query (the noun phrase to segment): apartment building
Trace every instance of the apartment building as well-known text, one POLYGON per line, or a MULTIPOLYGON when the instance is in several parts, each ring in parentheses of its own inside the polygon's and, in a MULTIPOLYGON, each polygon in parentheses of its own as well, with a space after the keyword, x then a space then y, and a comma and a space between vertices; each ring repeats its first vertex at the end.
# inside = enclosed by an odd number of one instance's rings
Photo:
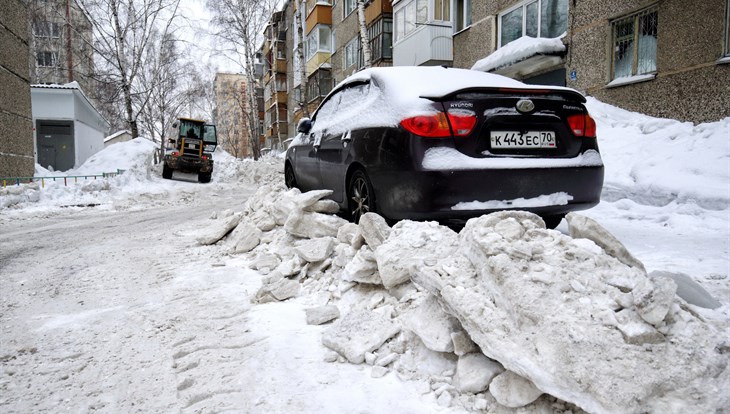
POLYGON ((0 50, 0 177, 28 177, 33 175, 35 162, 33 136, 33 128, 29 69, 27 64, 29 53, 29 42, 27 5, 19 0, 0 0, 0 37, 4 40, 0 50))
POLYGON ((242 74, 226 73, 217 73, 214 80, 214 97, 215 103, 214 118, 219 144, 225 150, 237 158, 251 157, 249 120, 246 115, 249 110, 246 76, 242 74))
POLYGON ((88 16, 80 9, 75 0, 32 0, 27 3, 31 23, 32 35, 30 39, 31 56, 30 61, 31 83, 36 84, 65 84, 76 80, 83 91, 91 91, 94 87, 93 77, 94 71, 92 40, 92 27, 88 16))
POLYGON ((288 71, 287 62, 289 54, 286 43, 287 29, 287 20, 284 10, 273 13, 264 32, 264 41, 261 51, 263 70, 262 77, 264 122, 263 126, 264 148, 277 149, 282 147, 283 143, 289 135, 288 115, 288 92, 287 75, 288 71))
POLYGON ((478 61, 503 48, 511 48, 524 36, 540 39, 559 39, 565 47, 546 50, 537 46, 535 51, 487 70, 531 83, 542 84, 567 85, 606 102, 626 109, 660 117, 667 117, 696 122, 714 121, 730 115, 730 34, 730 2, 723 0, 688 2, 680 0, 587 0, 578 2, 565 0, 490 0, 483 2, 473 2, 469 24, 453 34, 453 63, 455 67, 470 68, 478 61))
MULTIPOLYGON (((338 83, 348 76, 361 69, 365 66, 356 0, 344 0, 336 2, 333 6, 333 38, 332 71, 334 84, 338 83)), ((371 0, 366 5, 364 11, 367 36, 371 54, 370 58, 372 67, 392 66, 393 62, 392 36, 393 32, 393 8, 390 0, 371 0)))

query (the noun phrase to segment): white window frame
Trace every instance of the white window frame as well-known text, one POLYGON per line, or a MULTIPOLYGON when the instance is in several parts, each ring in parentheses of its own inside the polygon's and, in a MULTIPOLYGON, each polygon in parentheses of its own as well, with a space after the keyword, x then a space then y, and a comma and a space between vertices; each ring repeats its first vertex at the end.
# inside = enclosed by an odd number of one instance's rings
POLYGON ((472 0, 453 0, 452 3, 453 10, 452 11, 452 17, 453 15, 452 23, 454 30, 455 34, 468 28, 472 25, 472 0), (461 22, 458 21, 459 11, 459 6, 461 2, 462 10, 463 21, 461 22))
POLYGON ((33 25, 33 33, 35 37, 44 38, 59 38, 60 36, 61 28, 59 23, 50 21, 36 21, 33 25))
POLYGON ((343 68, 348 69, 358 63, 358 37, 356 36, 351 40, 347 43, 343 49, 343 68))
POLYGON ((392 43, 394 44, 408 37, 412 33, 416 31, 420 25, 433 21, 433 0, 409 0, 402 3, 404 5, 394 9, 393 18, 392 34, 393 38, 392 43), (407 10, 412 11, 413 27, 411 30, 406 31, 407 10), (424 5, 426 10, 425 16, 419 16, 419 4, 424 5), (402 26, 399 31, 399 18, 401 18, 400 22, 402 26))
MULTIPOLYGON (((499 13, 497 17, 497 36, 498 48, 503 47, 502 40, 502 18, 506 15, 516 10, 521 8, 523 9, 522 18, 522 35, 524 36, 526 31, 527 15, 526 11, 528 4, 537 3, 538 18, 537 19, 537 38, 545 37, 541 34, 542 28, 542 0, 526 0, 499 13)), ((567 7, 570 8, 570 2, 567 2, 567 7)), ((569 14, 569 10, 566 10, 566 16, 569 14)))
POLYGON ((723 56, 726 57, 730 57, 730 0, 727 0, 726 4, 725 25, 724 51, 723 56))
POLYGON ((357 0, 343 0, 343 20, 346 18, 356 10, 357 6, 357 0))
POLYGON ((318 53, 332 53, 332 30, 329 25, 317 24, 307 36, 305 48, 305 60, 308 61, 318 53), (322 47, 322 40, 325 38, 330 47, 322 47))

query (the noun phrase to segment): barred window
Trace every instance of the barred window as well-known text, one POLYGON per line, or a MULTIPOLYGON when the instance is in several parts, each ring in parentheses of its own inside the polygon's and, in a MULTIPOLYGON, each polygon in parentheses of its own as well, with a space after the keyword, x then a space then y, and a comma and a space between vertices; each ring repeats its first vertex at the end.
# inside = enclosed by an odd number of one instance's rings
POLYGON ((58 59, 58 52, 42 51, 36 54, 36 61, 38 67, 55 67, 58 59))
POLYGON ((612 22, 612 54, 611 79, 649 74, 656 72, 657 33, 658 23, 658 15, 655 8, 650 8, 612 22))
POLYGON ((346 44, 344 52, 344 68, 348 68, 353 65, 357 62, 358 44, 358 38, 356 37, 346 44))

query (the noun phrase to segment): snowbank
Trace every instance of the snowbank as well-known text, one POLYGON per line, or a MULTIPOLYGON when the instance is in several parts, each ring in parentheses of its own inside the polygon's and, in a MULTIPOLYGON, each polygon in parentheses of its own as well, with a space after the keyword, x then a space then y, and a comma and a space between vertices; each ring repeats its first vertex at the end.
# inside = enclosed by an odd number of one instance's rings
MULTIPOLYGON (((393 374, 402 380, 424 383, 425 393, 442 405, 472 410, 529 406, 536 410, 576 406, 593 413, 683 412, 698 409, 707 413, 730 405, 730 398, 720 390, 730 379, 730 371, 725 354, 730 338, 726 311, 697 308, 676 295, 677 285, 669 276, 648 276, 640 263, 629 266, 610 254, 623 251, 606 230, 581 224, 584 238, 574 238, 546 228, 540 217, 524 212, 500 212, 470 220, 459 234, 435 223, 399 222, 391 230, 379 216, 368 212, 358 226, 326 213, 332 208, 323 198, 329 191, 303 193, 278 186, 263 186, 245 203, 238 225, 246 228, 205 243, 217 243, 233 255, 242 242, 250 247, 244 255, 249 267, 266 275, 256 298, 260 303, 291 300, 318 304, 307 312, 321 324, 334 319, 322 333, 322 345, 330 350, 329 363, 367 364, 374 379, 393 374)), ((231 212, 211 222, 211 229, 231 226, 231 212)))

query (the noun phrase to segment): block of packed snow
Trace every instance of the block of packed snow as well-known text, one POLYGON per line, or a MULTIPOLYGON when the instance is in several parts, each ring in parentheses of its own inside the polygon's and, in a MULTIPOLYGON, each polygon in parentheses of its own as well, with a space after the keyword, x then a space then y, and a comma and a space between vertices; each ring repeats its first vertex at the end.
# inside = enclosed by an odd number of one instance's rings
POLYGON ((374 378, 381 378, 386 375, 389 371, 389 369, 383 366, 373 366, 371 369, 371 377, 374 378))
POLYGON ((359 229, 367 245, 374 250, 383 243, 384 240, 389 236, 391 229, 383 217, 375 213, 369 213, 362 214, 359 221, 359 229))
POLYGON ((263 285, 255 295, 255 300, 259 303, 264 303, 278 301, 283 301, 299 294, 301 287, 299 282, 285 278, 281 278, 269 284, 263 285))
POLYGON ((456 251, 458 243, 458 235, 452 230, 432 222, 416 222, 404 220, 399 222, 393 227, 389 236, 380 246, 375 249, 375 256, 382 281, 384 286, 389 289, 409 280, 412 266, 422 264, 426 258, 432 259, 446 257, 456 251))
POLYGON ((312 325, 320 325, 331 321, 338 318, 340 316, 340 312, 337 306, 333 305, 327 305, 318 307, 305 309, 307 324, 312 325))
POLYGON ((344 268, 347 264, 351 262, 354 257, 358 252, 348 244, 340 243, 335 246, 333 264, 340 268, 344 268))
POLYGON ((479 352, 479 348, 471 339, 465 331, 459 329, 459 331, 451 333, 451 337, 454 348, 454 353, 458 356, 462 356, 468 354, 468 353, 479 352))
POLYGON ((646 322, 655 326, 660 324, 665 318, 668 313, 672 303, 674 303, 677 286, 672 278, 664 275, 660 274, 653 278, 648 277, 641 280, 632 291, 633 300, 638 313, 646 322))
POLYGON ((238 225, 242 217, 243 216, 239 213, 213 220, 213 223, 198 231, 196 237, 196 241, 201 245, 210 245, 216 243, 225 236, 238 225))
POLYGON ((543 394, 531 381, 511 371, 505 371, 494 377, 489 387, 489 391, 498 403, 506 407, 515 408, 523 407, 533 402, 543 394))
POLYGON ((639 345, 657 343, 662 343, 666 338, 650 324, 641 318, 638 313, 631 309, 623 309, 615 314, 616 325, 623 335, 626 343, 630 344, 639 345))
POLYGON ((403 318, 405 327, 416 334, 421 340, 427 348, 437 352, 453 352, 454 348, 451 334, 462 330, 459 324, 454 318, 443 310, 435 296, 429 294, 420 304, 409 311, 403 318))
POLYGON ((359 228, 357 224, 348 222, 340 227, 337 234, 337 239, 340 243, 344 243, 350 245, 351 245, 355 235, 359 232, 359 228))
POLYGON ((339 227, 347 223, 347 221, 337 216, 313 212, 307 212, 295 209, 291 211, 284 225, 285 230, 290 234, 300 237, 305 238, 336 237, 339 227))
POLYGON ((708 292, 697 282, 687 275, 682 273, 678 273, 661 271, 654 271, 649 274, 650 278, 655 279, 661 276, 666 276, 672 278, 677 285, 677 290, 676 294, 688 303, 697 306, 708 309, 715 309, 720 307, 721 303, 708 292))
POLYGON ((458 361, 454 380, 457 391, 464 393, 480 393, 486 390, 494 377, 505 371, 501 364, 487 357, 479 352, 462 355, 458 361))
POLYGON ((271 271, 277 268, 281 262, 281 261, 277 255, 270 253, 261 253, 256 256, 256 258, 249 263, 249 267, 253 269, 258 271, 267 270, 271 271))
POLYGON ((381 312, 355 309, 336 321, 323 334, 322 341, 325 346, 335 351, 346 358, 350 363, 361 364, 365 358, 365 353, 374 351, 383 345, 386 341, 399 333, 401 328, 394 320, 381 312))
POLYGON ((592 241, 602 248, 607 253, 627 265, 643 270, 645 270, 643 263, 636 259, 620 241, 597 222, 591 218, 575 213, 568 213, 566 217, 569 227, 571 237, 576 238, 584 238, 592 241))
POLYGON ((286 277, 290 277, 295 275, 299 273, 302 268, 302 264, 299 258, 295 256, 287 260, 282 261, 275 270, 281 274, 286 277))
POLYGON ((339 212, 339 207, 338 203, 332 200, 324 199, 326 200, 319 200, 312 204, 303 208, 304 211, 324 213, 327 214, 335 214, 339 212))
POLYGON ((446 312, 456 317, 483 354, 529 380, 541 391, 595 413, 632 412, 653 412, 680 411, 713 412, 730 404, 730 396, 718 392, 717 383, 730 380, 730 366, 721 350, 726 348, 724 334, 709 321, 677 302, 664 312, 671 290, 671 284, 652 282, 643 270, 625 264, 603 251, 598 251, 556 231, 544 229, 540 218, 524 211, 493 214, 470 220, 459 235, 459 249, 449 257, 414 268, 413 282, 438 297, 446 312), (622 303, 626 309, 661 324, 658 329, 664 337, 660 342, 629 324, 620 325, 622 303), (515 220, 524 230, 515 228, 515 220), (466 261, 455 259, 463 254, 466 261))
POLYGON ((272 216, 265 210, 261 209, 256 211, 249 215, 251 222, 260 230, 264 232, 270 231, 276 227, 276 222, 272 216))
POLYGON ((260 229, 254 225, 252 221, 244 217, 228 237, 228 239, 233 247, 232 249, 234 253, 245 253, 250 251, 259 245, 262 233, 260 229))
POLYGON ((323 237, 309 240, 304 240, 298 243, 294 249, 299 256, 304 260, 311 263, 323 261, 331 255, 334 249, 335 243, 335 239, 331 237, 323 237))
POLYGON ((341 274, 342 280, 360 283, 371 284, 382 284, 378 270, 377 263, 374 255, 371 249, 364 245, 345 266, 341 274))

